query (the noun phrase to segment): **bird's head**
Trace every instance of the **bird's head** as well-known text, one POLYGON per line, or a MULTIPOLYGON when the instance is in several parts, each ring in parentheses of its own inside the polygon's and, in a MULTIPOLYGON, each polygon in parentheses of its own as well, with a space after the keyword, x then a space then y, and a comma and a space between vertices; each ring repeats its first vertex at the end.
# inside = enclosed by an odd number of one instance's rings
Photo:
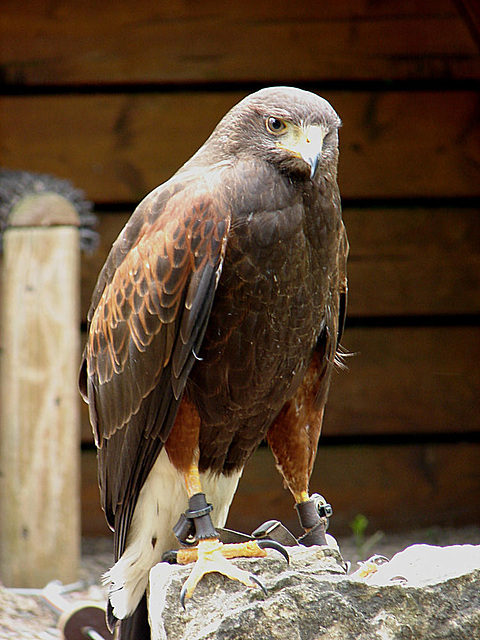
POLYGON ((222 120, 217 127, 213 136, 225 152, 236 157, 257 157, 275 165, 283 172, 299 174, 306 178, 314 179, 318 167, 327 165, 329 172, 335 170, 338 158, 338 129, 341 123, 335 111, 327 101, 311 92, 289 87, 273 87, 261 90, 248 96, 234 107, 222 120))

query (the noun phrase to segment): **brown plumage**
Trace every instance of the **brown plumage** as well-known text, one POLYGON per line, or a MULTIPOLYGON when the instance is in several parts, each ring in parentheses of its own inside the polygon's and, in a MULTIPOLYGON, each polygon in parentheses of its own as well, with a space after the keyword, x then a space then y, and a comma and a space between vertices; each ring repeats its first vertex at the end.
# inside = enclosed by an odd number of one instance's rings
MULTIPOLYGON (((179 471, 187 476, 193 465, 212 486, 229 476, 236 478, 227 492, 219 519, 224 521, 241 469, 265 436, 274 453, 278 467, 297 502, 305 499, 321 426, 322 416, 345 314, 347 241, 343 225, 336 179, 339 119, 328 103, 312 93, 279 86, 250 95, 227 114, 201 149, 172 178, 144 198, 115 243, 98 280, 89 314, 89 333, 80 376, 80 388, 90 407, 90 415, 98 449, 99 475, 102 503, 108 523, 115 530, 115 560, 135 548, 138 558, 142 526, 155 531, 155 562, 172 543, 170 538, 160 544, 160 525, 135 512, 143 486, 146 502, 165 501, 153 495, 153 480, 179 471), (162 449, 168 454, 168 462, 160 463, 162 449)), ((111 618, 130 616, 143 593, 146 577, 130 590, 125 607, 114 603, 111 618)), ((168 529, 184 508, 183 503, 164 516, 168 529)), ((124 624, 121 637, 132 637, 124 624)), ((134 579, 121 573, 124 584, 134 579)), ((109 579, 116 581, 114 566, 109 579)))

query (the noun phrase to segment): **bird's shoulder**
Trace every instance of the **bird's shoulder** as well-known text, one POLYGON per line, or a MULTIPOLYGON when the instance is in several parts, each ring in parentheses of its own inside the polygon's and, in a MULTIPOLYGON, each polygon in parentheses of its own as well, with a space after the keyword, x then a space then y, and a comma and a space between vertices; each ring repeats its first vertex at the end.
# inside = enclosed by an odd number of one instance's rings
POLYGON ((131 278, 134 269, 147 261, 147 257, 157 257, 161 255, 175 266, 179 260, 179 254, 189 250, 200 255, 202 237, 209 236, 219 239, 225 235, 225 229, 230 223, 230 214, 220 193, 206 171, 197 171, 174 176, 169 180, 153 190, 139 203, 112 246, 98 278, 92 297, 88 318, 90 324, 108 286, 117 275, 126 268, 126 274, 131 278))

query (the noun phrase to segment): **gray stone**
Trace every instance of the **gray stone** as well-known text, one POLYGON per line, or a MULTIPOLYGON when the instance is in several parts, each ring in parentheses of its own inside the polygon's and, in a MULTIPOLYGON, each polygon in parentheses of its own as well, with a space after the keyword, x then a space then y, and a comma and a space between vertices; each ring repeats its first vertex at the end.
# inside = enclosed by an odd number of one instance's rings
POLYGON ((391 576, 386 568, 390 563, 380 566, 376 572, 359 579, 358 572, 350 576, 345 575, 342 558, 336 550, 328 547, 290 548, 291 561, 289 567, 277 553, 270 551, 267 559, 236 559, 236 564, 257 576, 267 588, 267 596, 259 589, 251 589, 217 574, 209 574, 199 584, 183 611, 178 596, 191 568, 159 564, 151 571, 149 607, 153 640, 438 640, 480 640, 480 569, 476 567, 480 548, 467 545, 471 549, 462 549, 430 547, 420 550, 416 544, 403 558, 393 557, 391 576), (448 558, 449 571, 437 569, 442 563, 441 554, 448 558), (408 583, 408 571, 416 575, 416 587, 408 583), (431 579, 427 579, 428 567, 434 567, 431 579))

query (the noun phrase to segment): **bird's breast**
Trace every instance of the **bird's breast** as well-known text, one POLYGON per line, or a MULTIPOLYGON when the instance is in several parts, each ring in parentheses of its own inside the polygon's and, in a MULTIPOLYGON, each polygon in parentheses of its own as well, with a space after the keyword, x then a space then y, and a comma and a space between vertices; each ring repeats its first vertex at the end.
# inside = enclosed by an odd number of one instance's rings
POLYGON ((246 225, 230 238, 221 277, 198 362, 192 371, 190 391, 202 417, 203 450, 217 449, 211 459, 220 460, 218 431, 228 444, 241 440, 242 445, 226 447, 223 453, 232 456, 245 454, 255 447, 282 406, 294 393, 303 377, 323 321, 328 274, 318 266, 319 262, 299 220, 294 227, 277 214, 270 226, 267 214, 246 225))

